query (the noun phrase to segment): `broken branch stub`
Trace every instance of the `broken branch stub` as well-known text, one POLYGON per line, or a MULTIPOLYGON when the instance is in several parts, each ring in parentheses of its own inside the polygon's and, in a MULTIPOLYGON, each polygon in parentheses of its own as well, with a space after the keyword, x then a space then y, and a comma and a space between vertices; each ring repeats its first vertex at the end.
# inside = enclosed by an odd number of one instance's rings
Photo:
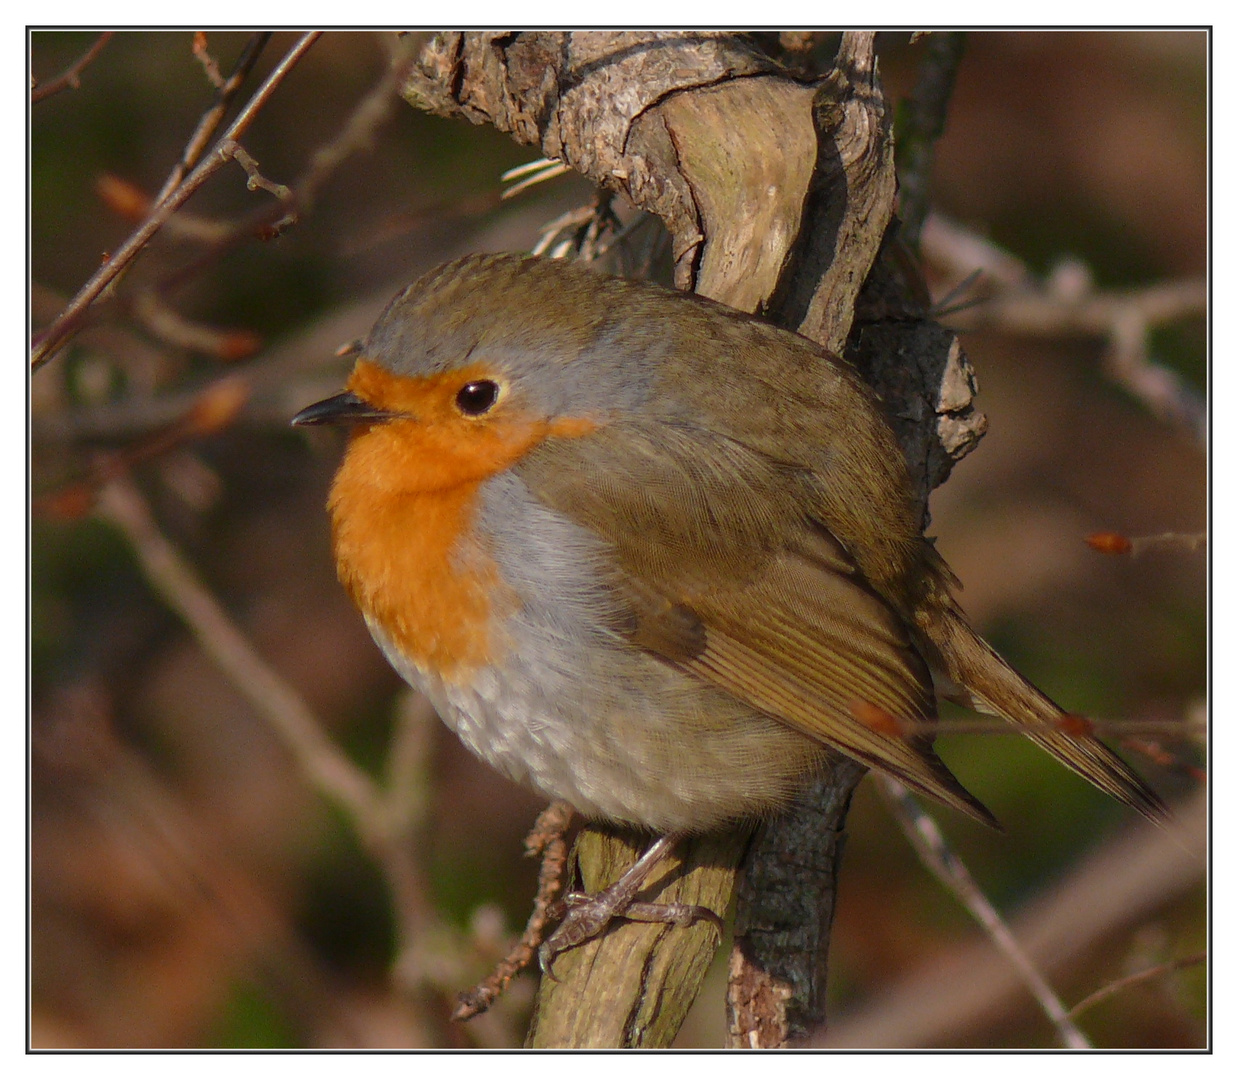
POLYGON ((598 185, 626 196, 634 205, 660 216, 672 237, 676 284, 743 310, 757 310, 773 292, 788 247, 799 232, 802 204, 814 157, 815 137, 809 108, 814 89, 789 75, 738 35, 713 32, 671 34, 666 32, 504 33, 440 33, 428 45, 403 89, 407 101, 430 112, 488 123, 562 161, 598 185))

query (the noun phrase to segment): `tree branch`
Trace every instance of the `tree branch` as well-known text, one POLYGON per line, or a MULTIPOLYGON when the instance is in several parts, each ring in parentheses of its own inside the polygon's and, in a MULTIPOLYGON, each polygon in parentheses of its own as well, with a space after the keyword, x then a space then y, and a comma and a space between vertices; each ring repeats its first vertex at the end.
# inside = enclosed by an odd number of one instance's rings
MULTIPOLYGON (((978 439, 984 419, 971 411, 971 373, 951 334, 926 322, 903 275, 885 268, 881 296, 860 302, 875 261, 886 268, 895 189, 892 143, 871 33, 845 33, 829 78, 813 85, 779 67, 740 35, 720 33, 441 33, 426 46, 403 92, 419 108, 493 125, 662 219, 670 234, 676 284, 744 310, 760 312, 839 351, 856 336, 856 320, 896 319, 938 336, 915 347, 930 358, 881 388, 894 414, 912 417, 900 434, 920 448, 922 497, 978 439), (930 468, 928 446, 939 448, 930 468)), ((840 828, 852 790, 863 770, 840 765, 818 785, 816 810, 801 809, 761 828, 745 871, 757 885, 743 895, 732 973, 731 1038, 740 1045, 783 1045, 820 1025, 840 828), (792 926, 776 924, 782 903, 793 909, 792 926), (785 873, 793 850, 795 873, 785 873)), ((716 946, 708 924, 679 929, 622 922, 603 936, 556 959, 556 981, 544 978, 531 1040, 534 1045, 667 1045, 716 946)), ((681 899, 724 912, 747 834, 698 840, 660 899, 681 899)), ((589 827, 575 850, 586 890, 604 887, 632 857, 640 839, 589 827)))
POLYGON ((32 79, 31 104, 36 104, 66 89, 78 90, 81 84, 80 79, 82 73, 95 59, 115 34, 111 30, 100 34, 84 54, 60 75, 45 83, 40 83, 32 79))

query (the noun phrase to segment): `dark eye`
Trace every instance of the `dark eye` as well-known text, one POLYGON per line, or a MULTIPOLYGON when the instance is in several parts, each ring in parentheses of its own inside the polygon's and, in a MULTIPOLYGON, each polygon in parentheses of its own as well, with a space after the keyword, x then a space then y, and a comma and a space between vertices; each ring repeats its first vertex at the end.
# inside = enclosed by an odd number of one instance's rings
POLYGON ((456 404, 462 413, 468 416, 479 416, 490 410, 498 399, 501 387, 495 382, 490 380, 479 380, 467 384, 456 394, 456 404))

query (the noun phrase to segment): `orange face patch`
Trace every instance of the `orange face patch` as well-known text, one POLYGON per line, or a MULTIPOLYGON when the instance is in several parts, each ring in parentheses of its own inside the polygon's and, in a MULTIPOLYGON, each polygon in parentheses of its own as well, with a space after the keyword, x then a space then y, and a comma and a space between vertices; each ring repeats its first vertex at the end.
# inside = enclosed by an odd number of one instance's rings
POLYGON ((468 383, 496 377, 480 364, 422 378, 397 377, 371 361, 359 360, 345 387, 375 407, 407 417, 359 430, 348 453, 365 458, 364 467, 373 485, 401 492, 438 490, 477 481, 507 469, 547 437, 581 437, 596 429, 597 422, 587 418, 542 419, 529 416, 500 398, 493 410, 479 417, 465 416, 456 405, 456 396, 468 383))
POLYGON ((532 417, 509 405, 503 392, 491 411, 477 417, 463 415, 455 400, 462 387, 479 379, 497 379, 480 364, 419 379, 399 377, 364 359, 358 362, 346 388, 372 405, 400 417, 356 429, 328 497, 339 577, 357 605, 411 661, 452 681, 465 681, 469 673, 494 660, 498 645, 492 630, 493 616, 514 603, 499 578, 497 569, 473 534, 477 494, 482 481, 510 467, 547 437, 576 438, 595 430, 598 423, 581 417, 551 421, 532 417))

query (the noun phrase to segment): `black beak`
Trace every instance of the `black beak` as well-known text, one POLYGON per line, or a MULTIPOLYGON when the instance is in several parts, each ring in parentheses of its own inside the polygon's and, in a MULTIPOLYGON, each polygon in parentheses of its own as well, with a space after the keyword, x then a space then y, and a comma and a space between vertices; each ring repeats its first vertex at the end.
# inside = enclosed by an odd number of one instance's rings
POLYGON ((291 424, 297 426, 328 424, 376 423, 396 419, 403 415, 378 409, 351 392, 343 392, 304 408, 292 418, 291 424))

